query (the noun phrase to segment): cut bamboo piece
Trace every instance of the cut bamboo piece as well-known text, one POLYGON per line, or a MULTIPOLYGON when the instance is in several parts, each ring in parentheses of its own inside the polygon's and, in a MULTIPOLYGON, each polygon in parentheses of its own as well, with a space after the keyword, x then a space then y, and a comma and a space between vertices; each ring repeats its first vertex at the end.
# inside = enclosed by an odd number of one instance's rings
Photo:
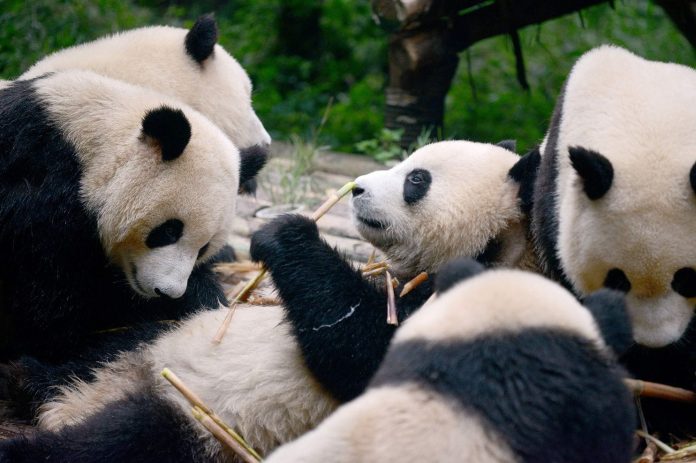
POLYGON ((183 381, 168 368, 164 368, 160 374, 179 391, 194 408, 197 408, 214 422, 229 436, 245 449, 248 454, 253 458, 252 462, 255 463, 262 460, 260 455, 250 446, 246 442, 237 432, 223 421, 211 408, 206 405, 198 395, 184 384, 183 381))
MULTIPOLYGON (((265 276, 267 272, 266 268, 262 268, 260 272, 244 287, 232 302, 224 319, 213 339, 214 343, 219 344, 227 331, 232 319, 235 310, 238 303, 243 301, 248 297, 249 293, 255 289, 265 276)), ((358 185, 352 180, 344 185, 331 196, 313 213, 311 217, 315 222, 321 218, 332 207, 343 197, 353 190, 358 185)))
POLYGON ((394 288, 392 284, 392 278, 389 272, 387 271, 385 272, 386 278, 387 302, 387 324, 392 325, 398 326, 398 321, 397 310, 395 301, 395 297, 394 288))
POLYGON ((207 414, 198 407, 193 407, 192 412, 193 416, 220 442, 229 448, 241 458, 245 463, 257 463, 262 460, 255 458, 250 454, 217 423, 207 414))
POLYGON ((662 384, 632 379, 624 379, 625 383, 634 394, 643 397, 648 397, 667 400, 691 403, 696 403, 696 392, 662 384))
POLYGON ((405 284, 399 296, 399 297, 403 297, 425 281, 427 281, 429 277, 427 272, 422 272, 405 284))

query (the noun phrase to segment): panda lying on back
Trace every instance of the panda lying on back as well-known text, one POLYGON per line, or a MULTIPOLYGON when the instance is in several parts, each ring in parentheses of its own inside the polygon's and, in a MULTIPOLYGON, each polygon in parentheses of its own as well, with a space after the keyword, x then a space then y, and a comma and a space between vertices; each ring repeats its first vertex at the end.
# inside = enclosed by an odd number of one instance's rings
POLYGON ((624 351, 631 343, 630 325, 620 292, 603 290, 589 296, 581 306, 570 293, 540 276, 515 270, 494 270, 486 273, 477 262, 462 260, 447 265, 437 277, 438 297, 411 318, 398 330, 384 361, 365 394, 340 408, 316 429, 273 453, 267 463, 448 462, 504 463, 627 463, 631 461, 635 423, 631 396, 622 382, 622 371, 608 347, 624 351))
MULTIPOLYGON (((55 399, 42 407, 39 424, 43 431, 34 437, 6 443, 1 449, 8 461, 30 461, 49 458, 53 461, 194 461, 226 458, 219 444, 190 417, 188 404, 158 374, 167 365, 225 420, 237 428, 252 446, 265 453, 313 428, 340 403, 360 395, 381 362, 395 328, 385 323, 386 296, 382 283, 377 287, 321 239, 313 221, 301 216, 282 216, 253 235, 251 256, 266 263, 285 306, 239 306, 222 344, 214 345, 210 341, 225 315, 224 310, 199 313, 139 352, 129 353, 97 370, 95 381, 62 388, 55 399)), ((491 263, 519 264, 525 259, 527 246, 516 180, 509 177, 528 161, 503 148, 492 145, 460 141, 436 143, 423 148, 393 169, 360 177, 353 202, 354 217, 375 230, 360 232, 383 250, 400 276, 424 269, 434 271, 448 258, 447 253, 466 253, 491 263), (455 240, 460 246, 446 247, 447 240, 455 240), (425 247, 415 251, 415 242, 425 247), (413 263, 403 258, 411 253, 413 263), (442 246, 437 252, 427 250, 442 246)), ((405 319, 432 294, 429 281, 397 301, 400 320, 405 319)))
POLYGON ((15 81, 0 91, 0 236, 2 295, 0 310, 4 332, 0 339, 0 358, 9 359, 21 354, 37 355, 54 362, 74 356, 94 332, 148 320, 176 319, 204 307, 215 308, 226 301, 207 260, 222 248, 231 230, 239 181, 247 181, 257 173, 241 164, 238 150, 220 130, 199 113, 169 97, 86 71, 64 71, 36 79, 15 81))
MULTIPOLYGON (((53 53, 36 63, 19 78, 23 80, 35 78, 51 72, 73 69, 89 70, 102 75, 155 90, 172 96, 189 105, 203 114, 222 130, 240 150, 242 158, 249 157, 248 164, 258 163, 266 158, 270 138, 251 106, 251 82, 243 67, 217 43, 217 25, 211 14, 199 18, 190 30, 163 26, 146 27, 120 33, 53 53)), ((249 175, 249 185, 242 185, 242 190, 253 192, 255 185, 254 177, 249 175)))

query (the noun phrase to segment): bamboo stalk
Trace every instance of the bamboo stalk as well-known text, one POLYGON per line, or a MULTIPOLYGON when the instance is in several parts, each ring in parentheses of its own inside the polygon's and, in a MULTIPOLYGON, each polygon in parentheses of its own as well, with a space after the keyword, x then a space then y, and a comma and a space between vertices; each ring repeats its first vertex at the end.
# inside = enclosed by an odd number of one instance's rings
POLYGON ((219 426, 251 455, 255 458, 254 463, 261 461, 260 455, 250 446, 246 442, 237 432, 223 421, 210 407, 206 405, 198 395, 184 384, 183 381, 168 368, 164 368, 160 374, 180 392, 193 407, 197 407, 201 412, 205 414, 219 426))
POLYGON ((261 461, 250 454, 217 423, 207 414, 198 407, 193 407, 192 412, 193 416, 220 442, 228 447, 240 457, 245 463, 257 463, 261 461))
POLYGON ((398 319, 395 298, 394 288, 392 284, 392 278, 389 272, 385 271, 386 276, 387 302, 387 324, 398 326, 398 319))
POLYGON ((379 262, 375 262, 364 265, 361 270, 363 272, 368 272, 377 269, 388 267, 388 263, 385 261, 381 261, 379 262))
POLYGON ((363 276, 366 277, 380 275, 387 271, 387 267, 385 265, 384 267, 380 267, 367 271, 363 271, 363 276))
POLYGON ((648 397, 667 400, 691 403, 696 403, 696 393, 685 389, 670 386, 662 384, 632 379, 624 379, 625 383, 634 394, 643 397, 648 397))
POLYGON ((675 450, 660 440, 653 436, 641 430, 637 430, 636 433, 641 437, 645 439, 649 442, 653 442, 658 448, 667 454, 675 453, 675 450))
POLYGON ((656 457, 657 451, 657 447, 655 443, 651 441, 647 441, 645 450, 644 450, 639 458, 634 461, 634 463, 654 463, 656 457))
POLYGON ((399 296, 399 297, 403 297, 425 281, 429 278, 427 272, 422 272, 405 284, 399 296))
MULTIPOLYGON (((235 310, 238 303, 246 299, 249 293, 255 289, 265 276, 267 272, 266 268, 262 267, 261 271, 244 287, 230 305, 224 320, 213 339, 214 343, 219 344, 227 331, 232 319, 235 310)), ((332 207, 343 197, 351 191, 358 185, 352 180, 344 185, 331 196, 313 213, 311 217, 315 222, 321 218, 332 207)))

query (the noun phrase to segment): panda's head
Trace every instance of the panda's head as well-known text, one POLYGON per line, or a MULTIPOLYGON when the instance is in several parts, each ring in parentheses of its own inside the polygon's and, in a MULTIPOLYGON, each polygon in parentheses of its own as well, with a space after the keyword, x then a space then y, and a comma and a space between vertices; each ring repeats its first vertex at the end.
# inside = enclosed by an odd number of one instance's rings
POLYGON ((96 219, 98 234, 107 257, 123 270, 131 287, 143 297, 166 296, 176 298, 184 294, 190 274, 196 264, 205 260, 221 249, 231 233, 239 184, 254 178, 258 166, 240 160, 239 151, 222 131, 201 114, 177 101, 152 91, 84 71, 64 71, 35 81, 36 91, 49 116, 74 148, 81 167, 80 196, 86 208, 96 219))
POLYGON ((519 184, 508 174, 520 158, 513 152, 501 146, 465 141, 445 141, 428 145, 416 151, 407 159, 389 170, 378 171, 359 177, 352 198, 353 218, 360 234, 385 253, 398 273, 411 274, 421 271, 435 272, 441 264, 456 256, 480 256, 491 262, 514 262, 525 246, 525 233, 520 223, 523 217, 518 198, 519 184))
POLYGON ((582 304, 568 291, 558 284, 535 273, 512 269, 500 269, 486 270, 482 265, 471 259, 456 259, 445 264, 437 276, 435 284, 437 296, 407 321, 396 333, 395 342, 417 339, 440 341, 472 339, 497 333, 519 332, 529 329, 540 329, 572 334, 592 342, 601 349, 608 346, 614 354, 622 354, 632 345, 631 325, 627 314, 623 295, 617 291, 603 289, 586 297, 582 304))
POLYGON ((556 151, 558 158, 558 214, 559 230, 557 251, 564 273, 579 293, 587 294, 605 286, 626 292, 636 342, 647 347, 660 347, 679 341, 693 320, 696 303, 696 247, 692 241, 696 227, 696 113, 696 71, 685 66, 648 61, 616 47, 602 47, 586 54, 576 65, 566 86, 562 120, 556 151))
POLYGON ((51 72, 70 69, 90 70, 99 74, 156 90, 175 97, 202 113, 225 132, 240 150, 255 146, 266 149, 270 142, 270 137, 253 110, 251 102, 252 86, 248 75, 236 60, 223 48, 217 44, 217 26, 213 16, 207 15, 198 19, 190 30, 163 26, 147 27, 124 32, 63 50, 50 55, 34 65, 19 78, 30 79, 51 72))

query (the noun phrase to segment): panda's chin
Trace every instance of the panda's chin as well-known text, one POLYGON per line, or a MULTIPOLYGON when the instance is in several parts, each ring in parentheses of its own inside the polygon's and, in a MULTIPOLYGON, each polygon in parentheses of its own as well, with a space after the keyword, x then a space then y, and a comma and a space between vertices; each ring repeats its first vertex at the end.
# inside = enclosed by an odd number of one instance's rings
POLYGON ((386 230, 388 226, 385 222, 378 220, 365 217, 361 216, 356 216, 357 221, 361 224, 369 228, 379 230, 386 230))

